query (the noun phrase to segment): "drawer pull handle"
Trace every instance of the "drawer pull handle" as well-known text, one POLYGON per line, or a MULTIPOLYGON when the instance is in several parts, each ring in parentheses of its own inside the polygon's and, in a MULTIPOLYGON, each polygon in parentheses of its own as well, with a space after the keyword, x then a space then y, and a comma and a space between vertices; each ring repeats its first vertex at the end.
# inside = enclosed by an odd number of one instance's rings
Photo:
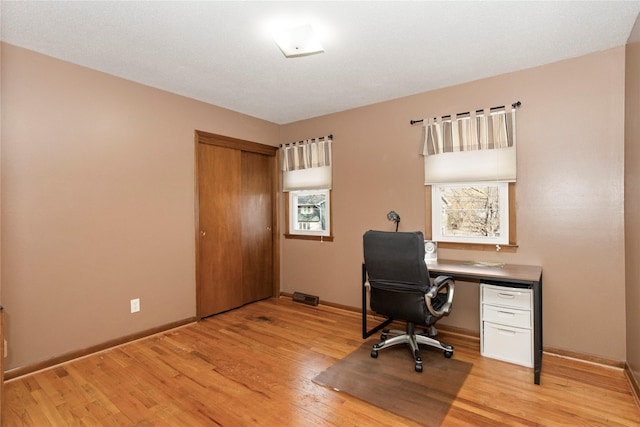
POLYGON ((502 329, 498 328, 498 330, 502 335, 515 336, 516 334, 516 332, 510 330, 502 329))
POLYGON ((503 315, 501 316, 515 317, 515 313, 513 312, 502 311, 498 311, 498 314, 503 315))
POLYGON ((498 293, 498 296, 502 298, 508 299, 512 299, 516 297, 515 296, 514 294, 504 293, 498 293))

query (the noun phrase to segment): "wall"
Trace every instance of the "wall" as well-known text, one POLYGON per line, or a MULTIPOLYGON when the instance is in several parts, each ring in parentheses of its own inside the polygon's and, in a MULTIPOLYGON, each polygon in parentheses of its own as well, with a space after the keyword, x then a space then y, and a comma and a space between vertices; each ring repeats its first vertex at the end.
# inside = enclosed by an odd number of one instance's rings
MULTIPOLYGON (((626 359, 623 208, 623 121, 625 81, 625 47, 583 57, 286 125, 276 125, 3 44, 2 49, 2 153, 1 164, 2 294, 9 345, 8 369, 23 366, 195 315, 194 228, 194 128, 272 145, 334 133, 334 242, 281 240, 281 289, 286 292, 300 291, 321 296, 321 300, 356 307, 360 306, 361 235, 368 229, 394 229, 385 214, 392 209, 401 214, 400 230, 424 230, 425 212, 422 160, 417 154, 422 127, 408 125, 410 119, 522 101, 518 116, 518 165, 517 208, 519 249, 516 254, 441 250, 441 258, 489 260, 544 266, 544 345, 619 360, 626 359), (129 299, 141 297, 142 312, 129 314, 129 299), (593 322, 594 306, 605 316, 593 322)), ((477 286, 461 283, 457 290, 454 313, 444 322, 468 329, 478 328, 477 286)), ((629 361, 638 368, 638 321, 630 315, 629 361)), ((640 300, 629 285, 626 290, 634 310, 640 300)))
POLYGON ((640 265, 638 261, 640 254, 640 118, 640 15, 636 22, 626 47, 625 140, 625 239, 626 272, 627 354, 626 360, 638 384, 640 384, 640 310, 640 265))
MULTIPOLYGON (((333 221, 335 242, 282 240, 281 288, 286 292, 298 291, 318 295, 322 300, 356 307, 360 306, 362 235, 367 229, 393 230, 393 224, 386 220, 387 211, 394 209, 401 215, 400 230, 424 230, 425 212, 422 160, 417 153, 422 130, 420 125, 409 126, 409 120, 522 101, 522 107, 518 111, 517 253, 505 253, 440 250, 440 258, 500 261, 519 264, 541 264, 544 270, 543 318, 544 346, 625 361, 625 310, 623 206, 624 46, 582 57, 286 125, 281 130, 282 143, 333 133, 334 137, 333 221)), ((462 283, 457 287, 453 313, 444 322, 461 328, 478 330, 478 286, 462 283)))
POLYGON ((28 365, 114 339, 195 316, 194 129, 202 130, 271 145, 277 144, 280 126, 67 63, 4 43, 2 47, 2 269, 2 302, 6 309, 6 331, 9 347, 6 369, 28 365), (141 298, 141 312, 130 315, 129 299, 141 298))

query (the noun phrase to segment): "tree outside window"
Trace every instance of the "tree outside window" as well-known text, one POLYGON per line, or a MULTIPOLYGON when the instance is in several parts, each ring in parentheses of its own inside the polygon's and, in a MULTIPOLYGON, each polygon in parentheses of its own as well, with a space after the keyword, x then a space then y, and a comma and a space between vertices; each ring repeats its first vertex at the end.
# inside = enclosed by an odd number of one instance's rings
POLYGON ((494 183, 474 183, 442 184, 434 185, 433 198, 432 203, 434 216, 432 233, 434 240, 455 242, 492 243, 508 244, 508 223, 509 219, 508 206, 508 183, 504 182, 494 183))

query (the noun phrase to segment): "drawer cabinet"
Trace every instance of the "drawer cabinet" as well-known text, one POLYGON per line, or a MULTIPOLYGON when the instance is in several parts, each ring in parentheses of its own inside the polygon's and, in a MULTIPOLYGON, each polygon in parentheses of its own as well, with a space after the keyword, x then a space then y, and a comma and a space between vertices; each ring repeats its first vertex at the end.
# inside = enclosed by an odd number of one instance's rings
POLYGON ((480 295, 481 355, 533 368, 533 314, 532 291, 528 289, 513 288, 482 283, 480 287, 480 295))

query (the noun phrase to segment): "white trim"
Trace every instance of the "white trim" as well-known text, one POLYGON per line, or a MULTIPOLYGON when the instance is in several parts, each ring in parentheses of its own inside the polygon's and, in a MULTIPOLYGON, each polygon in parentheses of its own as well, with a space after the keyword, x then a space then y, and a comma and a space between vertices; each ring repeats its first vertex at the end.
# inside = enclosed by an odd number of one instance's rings
POLYGON ((289 192, 289 219, 288 230, 289 234, 296 235, 325 236, 330 236, 331 226, 330 189, 319 189, 317 190, 307 190, 293 191, 289 192), (319 193, 324 193, 326 197, 324 210, 325 214, 325 225, 324 230, 308 230, 296 229, 296 225, 298 222, 298 196, 308 194, 317 194, 319 193))

